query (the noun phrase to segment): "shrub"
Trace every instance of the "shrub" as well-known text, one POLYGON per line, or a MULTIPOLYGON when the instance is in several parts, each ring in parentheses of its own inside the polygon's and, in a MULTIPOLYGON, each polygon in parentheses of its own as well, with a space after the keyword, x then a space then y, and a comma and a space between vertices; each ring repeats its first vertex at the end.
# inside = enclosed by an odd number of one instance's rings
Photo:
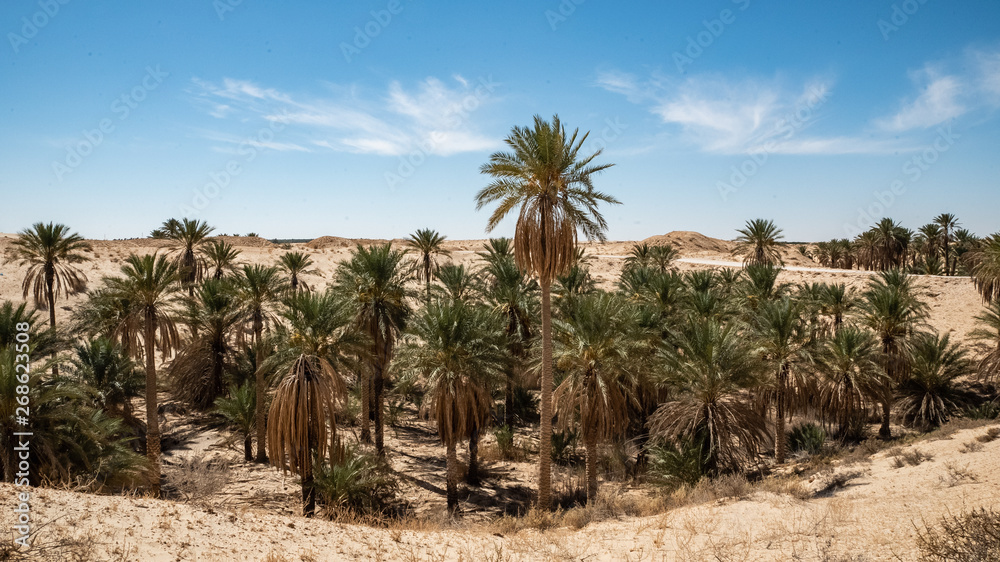
POLYGON ((694 486, 702 477, 704 472, 702 448, 700 444, 685 441, 678 445, 656 446, 650 449, 648 472, 653 482, 670 490, 676 489, 683 485, 694 486))
POLYGON ((493 431, 497 443, 497 447, 501 457, 505 460, 510 460, 514 458, 514 436, 512 428, 505 425, 497 428, 493 431))
POLYGON ((512 393, 512 413, 514 417, 523 423, 530 423, 538 420, 539 416, 538 409, 538 399, 536 395, 524 387, 519 386, 515 386, 512 393))
POLYGON ((993 401, 973 407, 967 408, 964 413, 965 417, 975 420, 995 420, 1000 414, 1000 404, 993 401))
POLYGON ((826 433, 824 429, 817 424, 809 422, 801 424, 794 427, 788 434, 788 440, 789 446, 792 451, 802 451, 812 454, 816 454, 821 450, 826 438, 826 433))
POLYGON ((568 463, 574 451, 577 439, 577 433, 569 429, 553 432, 551 441, 552 453, 552 461, 560 464, 564 464, 568 463))
POLYGON ((322 462, 315 473, 315 486, 318 497, 327 508, 328 514, 340 508, 356 513, 381 513, 393 502, 398 488, 398 483, 387 468, 375 456, 361 452, 357 448, 350 446, 341 448, 335 453, 335 463, 322 462))
POLYGON ((967 562, 995 560, 1000 548, 1000 514, 990 509, 981 508, 960 515, 943 517, 937 526, 918 531, 918 545, 923 555, 923 560, 967 562))

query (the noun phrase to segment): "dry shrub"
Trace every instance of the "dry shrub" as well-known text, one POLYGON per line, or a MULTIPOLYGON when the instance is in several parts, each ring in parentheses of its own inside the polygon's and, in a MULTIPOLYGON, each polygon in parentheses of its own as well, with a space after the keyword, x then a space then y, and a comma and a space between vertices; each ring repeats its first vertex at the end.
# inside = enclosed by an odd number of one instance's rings
POLYGON ((813 492, 804 486, 800 478, 793 476, 783 476, 779 477, 766 478, 756 483, 754 487, 757 490, 778 495, 788 495, 801 500, 806 500, 813 497, 813 492))
POLYGON ((231 474, 231 470, 228 462, 221 460, 206 460, 202 458, 187 457, 169 474, 169 483, 186 502, 203 502, 222 491, 229 481, 231 474))
POLYGON ((933 528, 925 526, 918 530, 918 545, 923 555, 923 560, 936 561, 975 562, 997 560, 997 553, 1000 553, 1000 514, 990 509, 981 508, 955 516, 946 516, 933 528))
POLYGON ((968 466, 962 467, 953 462, 945 463, 946 474, 940 477, 942 483, 949 487, 953 487, 962 483, 977 482, 978 478, 975 474, 968 469, 968 466))
POLYGON ((908 466, 917 466, 923 462, 933 460, 932 454, 922 452, 916 449, 912 449, 908 451, 903 451, 898 447, 889 451, 889 455, 893 460, 892 467, 899 469, 908 466))
POLYGON ((962 453, 971 453, 978 452, 983 450, 983 446, 980 442, 976 441, 972 441, 965 443, 961 446, 960 451, 962 453))
POLYGON ((992 427, 983 435, 981 435, 976 438, 980 443, 988 443, 993 441, 1000 437, 1000 428, 996 427, 992 427))

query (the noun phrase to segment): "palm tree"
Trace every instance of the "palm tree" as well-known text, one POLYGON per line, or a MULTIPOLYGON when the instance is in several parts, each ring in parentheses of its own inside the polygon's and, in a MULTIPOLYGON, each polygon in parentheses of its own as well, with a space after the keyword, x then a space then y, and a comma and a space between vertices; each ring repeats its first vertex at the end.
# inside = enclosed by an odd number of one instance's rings
POLYGON ((755 310, 767 303, 782 297, 787 293, 790 286, 784 283, 778 283, 777 280, 782 270, 781 268, 768 263, 747 265, 744 269, 744 276, 742 286, 742 295, 751 310, 755 310))
POLYGON ((670 245, 656 245, 650 248, 650 265, 655 266, 661 273, 665 273, 673 267, 673 263, 679 255, 679 252, 670 245))
MULTIPOLYGON (((439 436, 446 447, 447 469, 447 504, 449 512, 454 514, 458 507, 457 487, 458 475, 456 444, 464 438, 475 439, 488 421, 492 405, 491 389, 503 376, 507 360, 505 339, 500 318, 489 309, 456 301, 430 302, 412 323, 408 332, 412 335, 399 356, 399 364, 404 369, 426 377, 427 392, 421 409, 431 414, 437 422, 439 436)), ((470 452, 470 471, 475 470, 475 461, 470 452)))
POLYGON ((357 327, 370 338, 367 356, 368 366, 371 371, 371 390, 369 395, 367 382, 361 380, 363 409, 362 416, 362 440, 366 436, 369 419, 369 407, 373 413, 376 451, 380 457, 384 457, 383 399, 384 377, 392 357, 397 338, 404 329, 411 313, 406 286, 407 271, 403 264, 405 252, 392 249, 390 243, 366 247, 359 245, 352 253, 350 259, 337 265, 335 285, 339 293, 346 299, 354 313, 357 327))
POLYGON ((248 382, 240 386, 234 385, 230 386, 228 396, 216 399, 215 410, 226 419, 227 423, 241 433, 243 438, 245 462, 253 462, 252 442, 256 421, 256 391, 253 384, 248 382))
POLYGON ((877 268, 878 258, 879 252, 877 236, 875 231, 871 229, 859 234, 852 243, 858 261, 859 269, 863 268, 869 270, 873 270, 877 268))
POLYGON ((309 269, 313 264, 311 257, 306 254, 299 252, 288 252, 280 257, 279 267, 290 276, 289 286, 293 293, 297 292, 300 286, 306 290, 310 290, 309 286, 300 280, 299 276, 305 274, 313 274, 318 273, 313 269, 309 269))
POLYGON ((164 360, 179 346, 180 338, 174 322, 175 282, 178 277, 177 267, 162 256, 148 254, 143 256, 130 255, 120 270, 124 277, 105 278, 104 282, 110 291, 119 298, 130 303, 130 307, 117 332, 142 333, 143 348, 133 350, 134 355, 145 357, 146 391, 147 454, 150 471, 150 487, 153 495, 158 497, 160 489, 160 432, 159 428, 155 352, 158 347, 164 360))
POLYGON ((652 252, 649 243, 635 243, 632 247, 625 261, 623 270, 638 268, 645 268, 652 264, 652 252))
POLYGON ((202 410, 209 409, 227 388, 226 374, 234 365, 238 351, 234 337, 244 317, 238 298, 228 280, 212 279, 205 282, 197 289, 194 297, 188 297, 183 318, 194 336, 180 351, 169 366, 168 373, 178 398, 202 410))
POLYGON ((823 342, 819 353, 818 386, 818 404, 824 415, 832 415, 838 424, 838 434, 841 439, 856 439, 863 435, 864 414, 872 409, 879 400, 886 385, 886 376, 879 363, 879 343, 871 333, 852 325, 847 325, 836 331, 832 338, 823 342))
POLYGON ((110 416, 133 420, 132 398, 142 395, 144 375, 134 362, 117 343, 102 337, 98 337, 87 342, 78 344, 75 348, 72 363, 76 375, 81 381, 95 390, 95 403, 103 411, 110 416))
POLYGON ((874 267, 882 271, 900 267, 905 265, 906 247, 909 240, 909 233, 891 218, 883 218, 872 228, 876 251, 874 267))
POLYGON ((959 223, 956 216, 950 213, 942 213, 934 218, 934 223, 938 225, 942 230, 942 238, 945 263, 945 275, 953 275, 950 271, 949 267, 950 261, 950 248, 951 236, 959 226, 959 223))
POLYGON ((658 375, 659 383, 675 391, 672 399, 661 404, 649 421, 653 433, 675 442, 692 442, 701 447, 702 465, 709 474, 716 474, 725 469, 741 470, 757 460, 760 449, 770 441, 766 418, 745 397, 748 390, 762 386, 766 378, 753 348, 732 324, 722 324, 718 320, 690 318, 678 336, 677 347, 665 347, 661 353, 665 368, 658 375))
POLYGON ((985 301, 988 303, 1000 298, 1000 231, 982 240, 980 248, 969 253, 971 265, 970 271, 973 283, 985 301))
POLYGON ((419 229, 411 235, 405 244, 419 254, 417 272, 418 280, 424 280, 426 285, 426 298, 430 300, 432 274, 435 267, 435 256, 445 256, 450 255, 449 251, 442 247, 446 237, 431 229, 419 229))
POLYGON ((447 264, 437 269, 433 276, 440 283, 441 287, 435 287, 444 298, 463 301, 476 300, 482 291, 481 282, 478 276, 473 272, 466 268, 464 264, 447 264))
POLYGON ((201 281, 205 270, 205 261, 197 250, 214 228, 202 221, 184 218, 179 222, 175 221, 172 225, 165 222, 162 228, 166 237, 177 245, 177 254, 174 261, 178 271, 178 278, 183 288, 193 297, 195 284, 201 281))
POLYGON ((235 271, 237 264, 237 260, 241 252, 228 243, 220 240, 214 240, 209 242, 200 248, 199 252, 207 264, 208 267, 213 270, 212 279, 222 279, 226 273, 235 271))
MULTIPOLYGON (((281 279, 278 268, 255 264, 244 266, 240 275, 234 280, 237 298, 241 304, 244 322, 249 324, 249 330, 253 335, 253 348, 255 349, 257 370, 255 377, 256 398, 257 462, 262 463, 267 462, 267 449, 265 445, 267 430, 265 405, 266 401, 265 372, 260 368, 264 361, 265 348, 261 344, 264 327, 277 319, 276 308, 287 288, 281 279)), ((247 333, 245 325, 242 335, 247 333)))
POLYGON ((940 225, 935 223, 930 223, 923 226, 918 229, 918 240, 923 246, 922 250, 926 259, 932 259, 938 256, 939 249, 943 251, 945 244, 945 238, 944 231, 940 225))
POLYGON ((746 254, 743 261, 744 266, 753 265, 782 265, 779 242, 784 238, 781 229, 777 228, 772 220, 754 219, 747 222, 745 228, 736 230, 741 235, 735 240, 739 243, 735 252, 746 254))
POLYGON ((766 303, 761 306, 754 318, 755 330, 765 360, 774 369, 775 375, 773 381, 775 412, 775 458, 778 465, 786 461, 787 446, 785 428, 786 409, 790 402, 789 391, 803 388, 805 384, 801 376, 798 382, 792 379, 792 368, 813 362, 809 347, 811 343, 804 318, 801 305, 786 297, 780 300, 766 303))
POLYGON ((969 334, 972 338, 983 342, 992 348, 983 356, 978 365, 978 373, 980 377, 990 382, 994 382, 1000 375, 1000 299, 997 299, 986 305, 984 311, 975 317, 980 326, 969 334))
POLYGON ((881 344, 881 362, 887 377, 881 400, 883 409, 882 422, 879 433, 883 439, 891 438, 890 419, 894 396, 893 386, 906 378, 909 366, 907 358, 906 347, 907 340, 926 317, 927 306, 914 295, 909 276, 899 270, 883 271, 878 279, 873 280, 863 295, 862 310, 862 323, 874 331, 881 344))
POLYGON ((949 334, 942 335, 922 333, 916 336, 910 344, 911 369, 909 375, 898 387, 900 417, 905 425, 925 430, 939 426, 949 419, 951 414, 967 403, 971 393, 956 387, 956 379, 970 374, 973 369, 965 351, 957 344, 951 344, 949 334))
POLYGON ((49 326, 54 329, 56 325, 55 303, 60 294, 68 296, 84 291, 86 287, 86 275, 73 265, 90 260, 82 253, 91 250, 91 246, 75 233, 70 234, 68 226, 51 223, 37 223, 21 232, 13 243, 16 258, 20 265, 27 265, 28 269, 22 284, 23 298, 27 300, 29 292, 33 292, 34 305, 41 310, 49 309, 49 326))
POLYGON ((354 366, 352 358, 360 351, 360 339, 352 327, 351 312, 331 291, 322 294, 302 293, 291 296, 283 316, 289 326, 278 325, 278 351, 259 369, 283 373, 270 406, 267 441, 268 454, 271 464, 301 476, 303 515, 312 517, 315 507, 315 490, 313 486, 313 455, 321 459, 336 442, 336 401, 346 398, 346 386, 342 373, 354 366))
POLYGON ((550 123, 535 115, 533 128, 515 126, 505 141, 511 152, 495 152, 479 171, 495 179, 476 194, 477 209, 499 202, 487 222, 487 231, 491 231, 516 208, 520 208, 514 236, 515 258, 518 267, 537 278, 541 289, 542 345, 539 465, 539 505, 548 510, 551 503, 551 436, 553 379, 552 370, 551 285, 555 278, 569 269, 576 260, 576 245, 578 228, 590 240, 604 241, 607 224, 598 209, 599 203, 620 204, 616 198, 593 189, 593 176, 613 165, 592 163, 602 150, 580 157, 579 152, 589 133, 578 138, 578 129, 569 136, 557 115, 550 123))
POLYGON ((597 472, 597 445, 601 442, 624 433, 628 425, 628 407, 635 404, 635 397, 631 395, 631 369, 635 369, 642 340, 634 334, 638 324, 634 310, 622 298, 606 293, 600 293, 579 299, 570 318, 555 323, 556 365, 566 376, 554 392, 558 420, 565 429, 578 416, 586 452, 587 503, 595 501, 598 489, 597 472))
POLYGON ((951 248, 954 250, 955 256, 952 261, 951 274, 952 276, 956 275, 960 262, 965 268, 968 254, 974 250, 979 246, 980 240, 972 232, 964 228, 954 231, 954 244, 951 248))
POLYGON ((839 330, 843 322, 844 318, 857 304, 857 299, 854 288, 847 288, 844 283, 837 283, 833 284, 825 284, 820 297, 821 312, 826 315, 832 317, 833 328, 835 332, 839 330))
POLYGON ((513 259, 513 250, 512 239, 505 237, 491 238, 484 243, 484 251, 477 252, 477 255, 488 264, 492 264, 500 260, 513 259))

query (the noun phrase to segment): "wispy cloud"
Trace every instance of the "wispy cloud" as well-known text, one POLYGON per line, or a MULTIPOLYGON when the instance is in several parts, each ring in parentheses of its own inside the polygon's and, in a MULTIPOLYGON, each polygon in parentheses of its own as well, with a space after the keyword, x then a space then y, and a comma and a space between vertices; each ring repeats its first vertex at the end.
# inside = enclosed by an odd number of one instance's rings
MULTIPOLYGON (((279 150, 329 150, 362 154, 403 155, 415 150, 436 155, 449 155, 463 152, 491 150, 499 146, 499 140, 479 131, 472 117, 475 111, 493 100, 495 84, 487 81, 472 81, 456 75, 448 83, 436 78, 428 78, 409 88, 396 81, 390 82, 383 93, 362 92, 359 88, 329 84, 323 95, 303 96, 265 87, 249 81, 226 78, 219 83, 195 79, 191 91, 192 99, 210 115, 225 122, 239 122, 244 129, 245 123, 257 121, 264 127, 270 122, 280 122, 284 127, 275 136, 287 136, 285 141, 267 143, 279 150)), ((223 134, 201 132, 207 139, 228 144, 244 142, 223 134)))
POLYGON ((913 74, 913 82, 923 84, 919 93, 914 99, 905 101, 897 113, 889 117, 877 120, 876 124, 879 128, 892 132, 900 132, 932 127, 962 115, 966 112, 966 107, 959 101, 963 88, 962 80, 958 76, 948 75, 941 75, 939 71, 931 67, 927 67, 913 74))

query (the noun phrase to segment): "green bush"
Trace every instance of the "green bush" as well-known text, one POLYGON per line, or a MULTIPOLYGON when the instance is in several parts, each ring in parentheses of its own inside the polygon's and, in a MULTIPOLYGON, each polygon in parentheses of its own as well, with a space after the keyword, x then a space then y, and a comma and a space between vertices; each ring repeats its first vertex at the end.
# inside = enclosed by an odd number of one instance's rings
POLYGON ((649 451, 648 475, 655 484, 671 489, 676 489, 685 484, 691 486, 697 483, 704 474, 704 457, 701 443, 686 441, 679 444, 660 445, 652 447, 649 451))
POLYGON ((553 432, 551 441, 552 453, 552 460, 557 463, 564 464, 568 462, 574 450, 577 439, 577 433, 569 429, 553 432))
POLYGON ((514 458, 514 434, 512 428, 506 425, 496 428, 493 433, 496 439, 498 450, 501 457, 505 460, 510 460, 514 458))
POLYGON ((998 415, 1000 415, 1000 404, 993 402, 989 402, 978 406, 967 408, 964 413, 967 418, 974 420, 990 420, 997 419, 998 415))
POLYGON ((826 438, 826 432, 822 427, 814 423, 808 422, 795 426, 788 434, 788 440, 789 446, 792 451, 802 451, 812 454, 816 454, 821 450, 826 438))
POLYGON ((339 461, 332 464, 325 462, 319 465, 316 471, 314 484, 318 499, 327 507, 328 513, 341 508, 357 513, 383 513, 394 500, 398 489, 398 483, 388 468, 373 455, 363 453, 355 447, 346 447, 340 450, 339 461))

